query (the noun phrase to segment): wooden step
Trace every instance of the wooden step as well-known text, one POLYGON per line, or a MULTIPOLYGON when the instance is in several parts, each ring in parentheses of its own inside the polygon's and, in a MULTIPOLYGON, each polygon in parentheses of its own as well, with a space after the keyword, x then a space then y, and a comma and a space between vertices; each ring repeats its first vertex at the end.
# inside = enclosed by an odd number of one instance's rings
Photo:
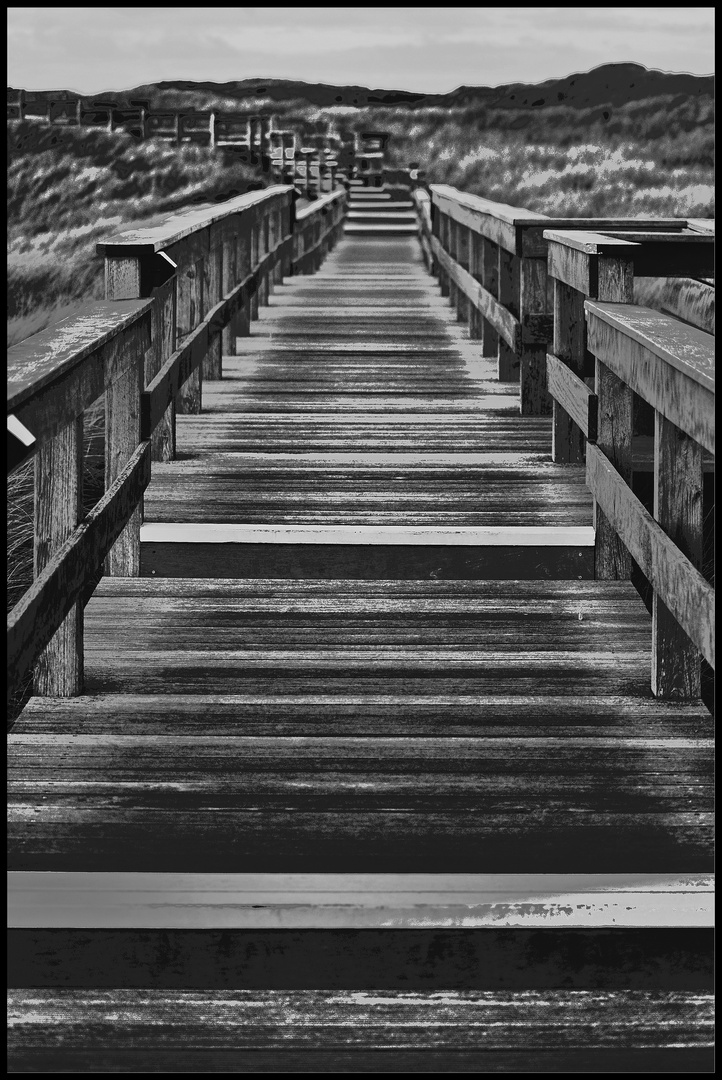
POLYGON ((286 874, 48 873, 10 872, 8 884, 8 925, 14 928, 133 927, 269 929, 273 928, 478 927, 554 928, 656 926, 713 926, 714 878, 665 875, 591 875, 286 874))

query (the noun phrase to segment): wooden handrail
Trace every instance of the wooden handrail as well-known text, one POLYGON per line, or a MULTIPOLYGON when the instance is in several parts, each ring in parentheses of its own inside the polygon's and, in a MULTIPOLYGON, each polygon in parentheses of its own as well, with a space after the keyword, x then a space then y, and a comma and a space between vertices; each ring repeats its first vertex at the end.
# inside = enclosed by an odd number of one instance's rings
POLYGON ((584 306, 588 329, 588 347, 596 360, 596 391, 599 401, 600 428, 597 445, 587 446, 587 483, 608 527, 597 535, 597 576, 619 576, 618 543, 635 560, 653 589, 652 691, 657 697, 696 698, 700 693, 700 653, 714 668, 714 590, 699 572, 702 548, 702 450, 714 453, 714 338, 659 312, 628 304, 586 301, 584 306), (642 398, 654 411, 654 514, 650 514, 631 489, 632 393, 642 398))

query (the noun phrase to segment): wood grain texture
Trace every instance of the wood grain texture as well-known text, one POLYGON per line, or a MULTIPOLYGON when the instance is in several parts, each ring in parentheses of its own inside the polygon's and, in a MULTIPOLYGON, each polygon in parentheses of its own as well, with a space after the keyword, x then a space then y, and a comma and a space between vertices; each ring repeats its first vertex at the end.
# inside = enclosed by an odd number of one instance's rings
MULTIPOLYGON (((35 459, 34 579, 38 577, 76 528, 82 513, 82 474, 83 420, 82 415, 40 450, 35 459)), ((76 601, 49 643, 38 656, 34 674, 34 692, 41 696, 70 696, 83 692, 83 612, 80 602, 76 601)))
MULTIPOLYGON (((597 414, 597 445, 622 482, 631 487, 632 475, 632 451, 633 397, 632 390, 597 358, 595 385, 598 403, 597 414)), ((631 575, 631 557, 627 546, 620 537, 597 500, 595 504, 596 556, 595 571, 598 578, 628 580, 631 575)))
MULTIPOLYGON (((703 741, 676 737, 578 738, 535 733, 455 736, 407 735, 414 716, 396 707, 386 731, 372 718, 373 737, 362 729, 327 740, 314 734, 274 737, 256 734, 250 717, 243 729, 207 738, 184 720, 171 736, 148 729, 69 736, 17 726, 12 735, 11 866, 16 869, 112 869, 214 872, 231 869, 443 872, 592 871, 661 870, 682 857, 694 871, 707 867, 709 746, 703 741)), ((184 694, 261 695, 263 710, 291 696, 320 695, 415 695, 426 710, 455 695, 510 696, 493 723, 518 727, 522 711, 540 708, 549 719, 562 699, 568 721, 570 700, 589 693, 644 695, 648 681, 650 617, 628 583, 549 583, 543 610, 544 587, 537 583, 483 582, 457 591, 457 583, 385 583, 349 583, 229 583, 225 591, 215 582, 164 584, 165 598, 154 594, 155 581, 104 582, 86 609, 86 675, 88 694, 184 694)), ((39 706, 24 714, 31 725, 39 706)))
MULTIPOLYGON (((658 413, 655 413, 654 518, 696 569, 701 567, 703 539, 703 516, 702 448, 658 413)), ((668 697, 699 698, 701 690, 701 676, 698 652, 660 598, 655 595, 653 602, 652 690, 655 696, 668 697)))
POLYGON ((596 443, 598 426, 598 396, 569 367, 552 354, 547 353, 546 360, 549 392, 554 400, 567 415, 580 429, 588 442, 596 443))
POLYGON ((265 990, 450 992, 455 991, 596 991, 691 992, 703 995, 713 991, 713 928, 670 928, 526 929, 239 930, 93 929, 9 930, 8 935, 8 985, 16 990, 96 990, 254 991, 265 990))
POLYGON ((708 662, 714 668, 714 590, 655 521, 598 449, 589 447, 587 458, 587 473, 589 485, 604 512, 655 590, 708 662))

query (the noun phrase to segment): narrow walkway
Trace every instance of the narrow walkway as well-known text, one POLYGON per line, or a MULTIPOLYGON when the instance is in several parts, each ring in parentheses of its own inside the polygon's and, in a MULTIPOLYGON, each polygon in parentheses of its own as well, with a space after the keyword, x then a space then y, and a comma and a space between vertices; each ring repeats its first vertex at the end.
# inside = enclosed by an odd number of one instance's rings
POLYGON ((33 699, 11 737, 11 869, 150 871, 172 872, 691 873, 710 871, 710 717, 704 708, 656 703, 649 691, 650 619, 630 584, 591 581, 590 504, 581 469, 550 464, 550 421, 518 417, 515 387, 497 384, 489 362, 465 339, 420 261, 415 239, 344 241, 318 274, 278 287, 253 336, 224 365, 224 380, 205 387, 206 413, 178 419, 179 461, 155 468, 145 505, 143 578, 103 580, 86 611, 86 696, 71 701, 33 699))

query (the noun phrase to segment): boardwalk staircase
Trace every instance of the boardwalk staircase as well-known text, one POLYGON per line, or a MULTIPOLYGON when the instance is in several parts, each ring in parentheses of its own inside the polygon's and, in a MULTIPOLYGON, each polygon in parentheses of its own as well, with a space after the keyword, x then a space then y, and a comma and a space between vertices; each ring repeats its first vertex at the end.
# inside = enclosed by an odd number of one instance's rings
POLYGON ((108 302, 11 350, 9 414, 16 463, 37 452, 36 583, 10 617, 11 678, 35 664, 35 692, 10 733, 11 1071, 29 1072, 547 1072, 710 1071, 711 715, 701 699, 701 657, 713 664, 711 588, 701 570, 703 461, 712 461, 710 335, 627 301, 619 290, 647 256, 708 270, 708 243, 695 230, 612 222, 605 233, 587 231, 440 188, 407 196, 334 191, 300 212, 291 231, 291 188, 277 187, 106 241, 108 302), (106 394, 107 493, 89 517, 78 517, 78 417, 102 387, 106 394), (630 551, 653 592, 651 615, 630 579, 630 551), (634 473, 653 477, 654 513, 631 492, 634 473), (651 461, 643 416, 626 379, 658 427, 651 461), (697 493, 678 517, 672 488, 697 493), (584 382, 587 351, 597 357, 596 381, 584 382), (546 304, 548 279, 556 282, 555 323, 546 304), (105 576, 93 590, 88 571, 105 560, 105 576), (665 363, 666 385, 646 374, 665 363))

